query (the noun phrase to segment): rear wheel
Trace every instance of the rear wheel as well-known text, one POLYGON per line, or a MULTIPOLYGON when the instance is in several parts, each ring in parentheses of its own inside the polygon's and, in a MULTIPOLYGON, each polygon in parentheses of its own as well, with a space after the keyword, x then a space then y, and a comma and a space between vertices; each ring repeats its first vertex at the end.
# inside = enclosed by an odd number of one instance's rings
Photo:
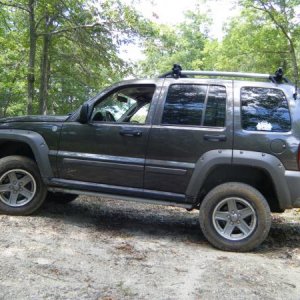
POLYGON ((267 237, 271 224, 271 216, 270 209, 267 202, 261 193, 252 187, 246 184, 233 182, 219 185, 207 194, 200 207, 200 225, 203 232, 209 242, 219 249, 231 251, 249 251, 256 247, 267 237))
POLYGON ((0 159, 0 213, 15 215, 27 215, 32 213, 40 207, 44 201, 46 194, 46 188, 41 178, 39 171, 35 162, 28 158, 20 156, 9 156, 4 158, 0 159))

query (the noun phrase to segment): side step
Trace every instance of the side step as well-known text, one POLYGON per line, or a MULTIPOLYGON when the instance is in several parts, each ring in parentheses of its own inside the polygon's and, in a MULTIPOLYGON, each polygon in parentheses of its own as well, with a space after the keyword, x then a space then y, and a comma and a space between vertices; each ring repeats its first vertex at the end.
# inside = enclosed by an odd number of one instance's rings
POLYGON ((69 189, 63 188, 51 187, 47 189, 52 192, 56 192, 73 194, 80 195, 94 196, 107 198, 112 199, 127 201, 131 201, 135 202, 151 204, 156 205, 160 205, 176 207, 180 207, 188 210, 192 210, 195 206, 192 204, 180 203, 164 201, 150 199, 134 197, 118 195, 113 194, 109 194, 79 190, 69 189))

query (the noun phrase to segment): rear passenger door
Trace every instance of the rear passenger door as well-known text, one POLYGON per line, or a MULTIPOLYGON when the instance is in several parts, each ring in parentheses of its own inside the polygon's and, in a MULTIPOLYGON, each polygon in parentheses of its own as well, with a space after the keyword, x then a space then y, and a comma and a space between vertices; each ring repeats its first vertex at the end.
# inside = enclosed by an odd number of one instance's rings
POLYGON ((202 155, 208 151, 219 149, 232 149, 232 122, 233 118, 232 97, 232 81, 227 81, 219 80, 213 81, 209 80, 187 79, 166 79, 164 85, 163 91, 160 96, 159 103, 154 121, 150 133, 146 158, 144 185, 145 189, 153 190, 178 194, 185 194, 187 188, 197 162, 202 155))

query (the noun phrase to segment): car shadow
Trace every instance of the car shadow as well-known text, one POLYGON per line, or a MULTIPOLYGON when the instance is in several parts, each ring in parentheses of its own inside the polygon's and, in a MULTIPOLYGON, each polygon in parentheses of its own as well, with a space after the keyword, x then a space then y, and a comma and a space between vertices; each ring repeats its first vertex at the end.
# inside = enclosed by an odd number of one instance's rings
POLYGON ((84 227, 88 226, 92 226, 101 231, 112 231, 117 235, 123 235, 142 236, 146 235, 166 239, 174 239, 196 244, 203 243, 208 244, 200 229, 197 212, 188 212, 184 209, 173 208, 155 205, 148 205, 131 202, 127 202, 95 198, 91 200, 77 200, 68 204, 63 204, 50 202, 46 202, 40 210, 37 215, 41 217, 56 219, 63 219, 64 222, 73 224, 84 227))
MULTIPOLYGON (((50 202, 46 202, 40 210, 37 215, 41 217, 63 220, 67 223, 82 227, 93 227, 100 231, 111 231, 117 235, 142 236, 146 235, 161 239, 170 239, 192 244, 204 244, 209 245, 206 239, 200 229, 197 211, 189 212, 183 209, 174 208, 162 206, 141 204, 133 202, 126 202, 95 198, 86 198, 90 200, 84 200, 80 199, 68 204, 63 204, 50 202)), ((277 218, 274 218, 268 237, 263 244, 254 251, 264 254, 275 250, 279 250, 283 248, 300 248, 300 222, 296 222, 290 223, 283 220, 279 222, 277 218)))

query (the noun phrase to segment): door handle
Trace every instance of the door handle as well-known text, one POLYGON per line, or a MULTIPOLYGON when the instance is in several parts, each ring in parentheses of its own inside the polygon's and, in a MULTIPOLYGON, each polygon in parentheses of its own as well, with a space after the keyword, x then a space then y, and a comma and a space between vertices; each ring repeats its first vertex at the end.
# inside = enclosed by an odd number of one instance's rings
POLYGON ((142 132, 138 130, 130 129, 121 129, 119 133, 120 133, 121 136, 139 137, 142 136, 142 132))
POLYGON ((203 139, 207 141, 216 142, 220 141, 225 142, 226 140, 227 139, 225 135, 215 135, 205 134, 203 137, 203 139))

